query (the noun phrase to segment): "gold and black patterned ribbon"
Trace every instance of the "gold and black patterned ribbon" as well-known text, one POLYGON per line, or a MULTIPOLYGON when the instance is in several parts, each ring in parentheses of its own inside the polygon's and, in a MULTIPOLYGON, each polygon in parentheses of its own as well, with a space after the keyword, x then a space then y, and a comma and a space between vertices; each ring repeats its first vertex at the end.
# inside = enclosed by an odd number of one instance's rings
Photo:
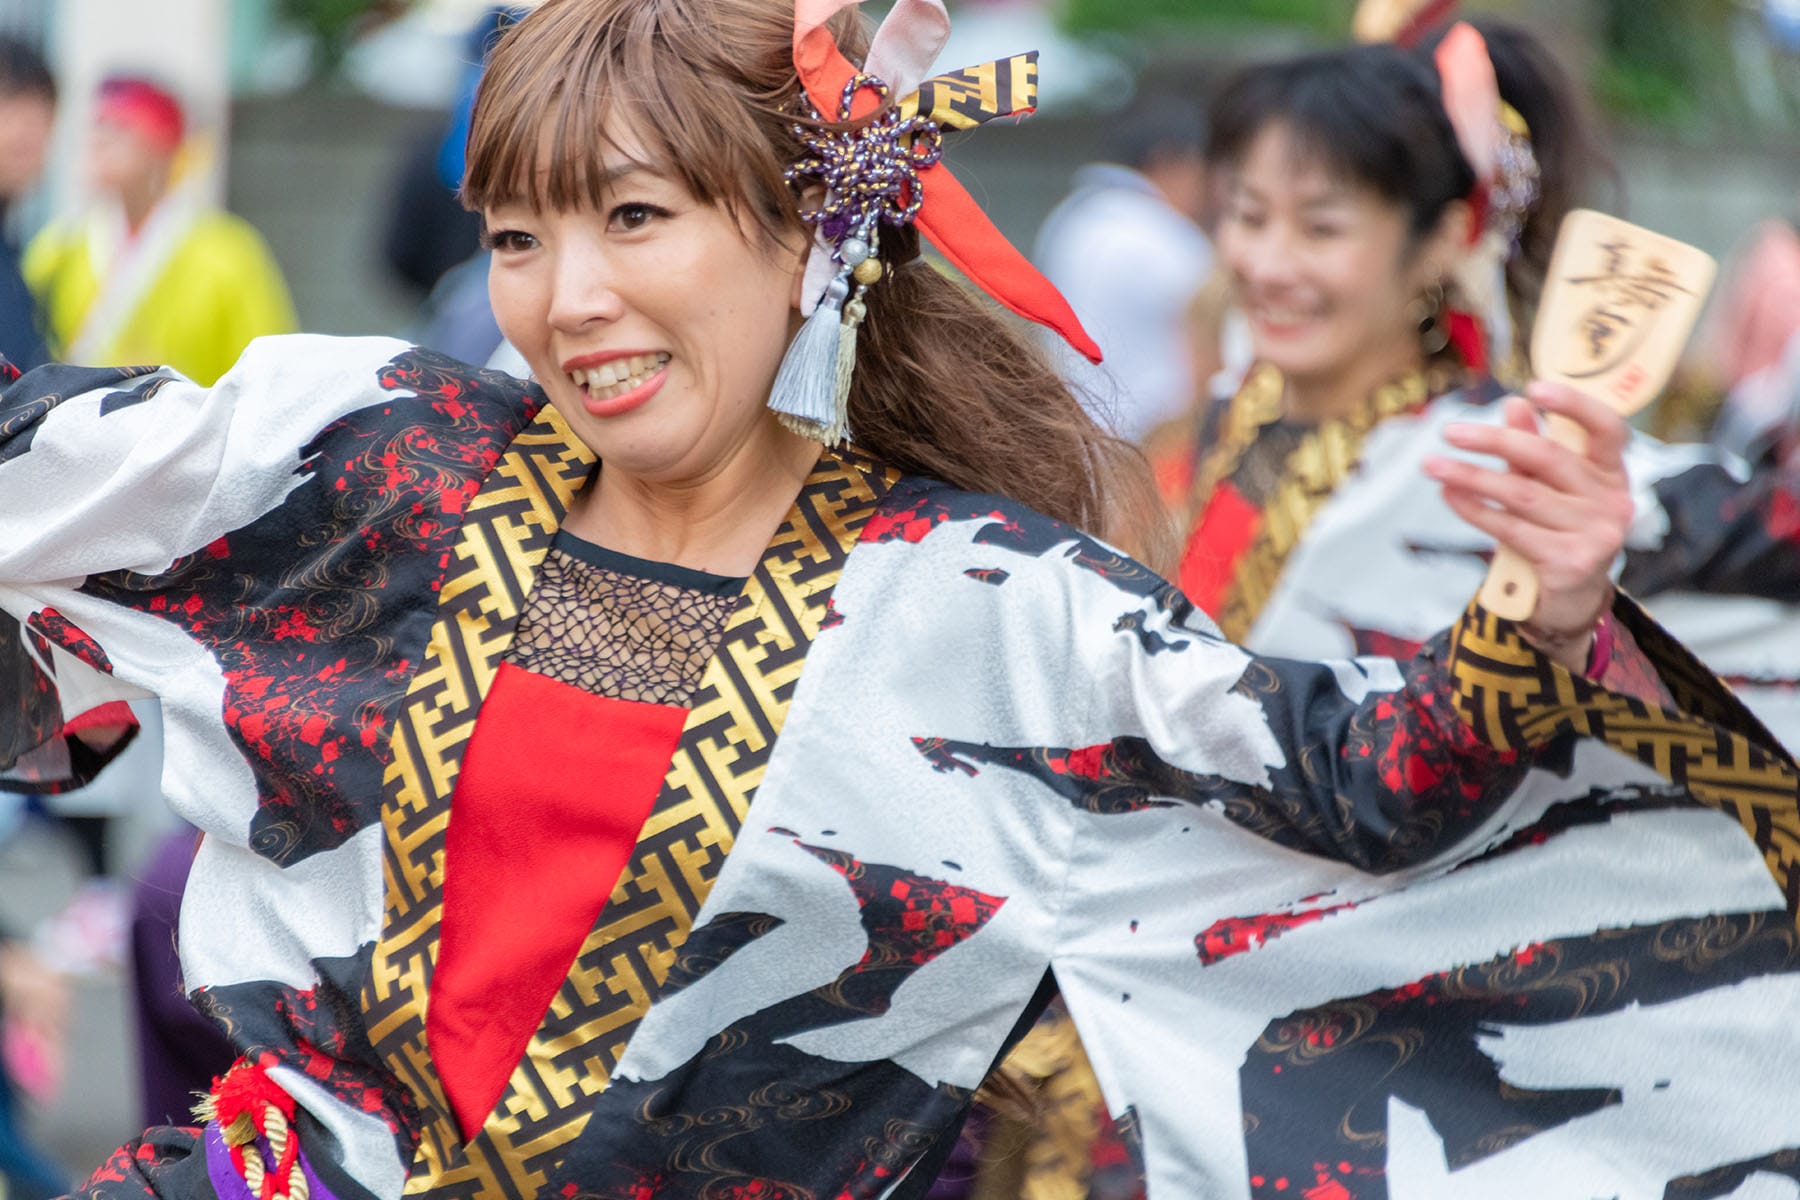
POLYGON ((1038 52, 1033 51, 935 76, 921 84, 918 91, 901 100, 897 106, 902 121, 922 115, 946 129, 969 130, 996 118, 1019 115, 1033 111, 1037 104, 1038 52))
POLYGON ((424 667, 408 694, 385 805, 387 909, 364 1004, 371 1040, 419 1101, 425 1128, 406 1193, 450 1193, 485 1200, 532 1197, 565 1147, 579 1135, 634 1031, 654 1000, 721 868, 761 780, 812 642, 822 628, 833 589, 860 530, 897 477, 851 451, 824 454, 745 587, 701 684, 663 786, 615 889, 493 1112, 479 1131, 459 1131, 425 1047, 426 1009, 442 907, 443 850, 457 766, 544 554, 593 459, 549 409, 507 453, 467 517, 424 667))
POLYGON ((546 406, 509 447, 469 506, 439 594, 438 613, 421 667, 411 683, 391 740, 392 760, 383 781, 384 907, 382 931, 361 999, 369 1037, 385 1063, 410 1089, 426 1122, 419 1163, 426 1177, 460 1139, 425 1043, 425 1008, 435 960, 442 909, 443 858, 450 802, 481 703, 512 640, 535 576, 574 497, 591 473, 595 457, 572 433, 553 408, 546 406))
POLYGON ((1654 666, 1680 712, 1610 692, 1575 677, 1531 648, 1517 626, 1473 604, 1454 631, 1450 667, 1462 716, 1478 737, 1498 751, 1538 748, 1564 732, 1594 738, 1657 771, 1707 805, 1734 818, 1756 845, 1790 912, 1800 922, 1800 768, 1718 678, 1622 595, 1613 612, 1654 666))

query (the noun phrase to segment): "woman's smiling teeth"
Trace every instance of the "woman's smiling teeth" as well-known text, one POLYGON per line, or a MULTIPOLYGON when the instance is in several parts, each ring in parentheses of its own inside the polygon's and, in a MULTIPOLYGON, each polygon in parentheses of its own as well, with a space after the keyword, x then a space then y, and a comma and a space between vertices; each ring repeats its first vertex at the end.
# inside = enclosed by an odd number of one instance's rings
POLYGON ((578 370, 570 373, 570 377, 578 387, 586 387, 593 398, 602 400, 624 395, 645 383, 668 364, 671 358, 668 353, 660 353, 634 356, 614 360, 589 370, 578 370))
POLYGON ((1255 313, 1265 323, 1278 326, 1291 326, 1305 323, 1316 314, 1309 308, 1263 304, 1256 307, 1255 313))

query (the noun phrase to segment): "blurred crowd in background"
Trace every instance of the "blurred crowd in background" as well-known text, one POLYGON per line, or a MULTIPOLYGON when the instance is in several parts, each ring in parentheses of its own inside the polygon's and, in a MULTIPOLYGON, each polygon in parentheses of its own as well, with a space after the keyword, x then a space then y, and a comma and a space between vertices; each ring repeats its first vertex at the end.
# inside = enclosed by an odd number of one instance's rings
MULTIPOLYGON (((487 305, 477 220, 457 203, 463 140, 483 49, 510 13, 480 0, 0 0, 0 347, 15 364, 169 362, 202 383, 218 378, 252 337, 274 333, 399 334, 477 365, 494 359, 502 340, 487 305)), ((971 62, 1036 46, 1048 84, 1039 114, 1014 137, 951 148, 952 159, 1001 226, 1061 287, 1108 355, 1104 369, 1069 363, 1069 378, 1127 438, 1192 424, 1251 369, 1250 343, 1216 267, 1211 235, 1219 194, 1206 160, 1209 91, 1232 65, 1349 39, 1352 0, 963 0, 945 61, 971 62)), ((1557 46, 1605 122, 1601 192, 1590 201, 1722 256, 1723 280, 1679 380, 1646 421, 1665 440, 1713 440, 1752 460, 1786 453, 1800 409, 1800 3, 1795 0, 1496 0, 1463 6, 1528 23, 1557 46)), ((65 797, 0 799, 0 998, 5 1018, 0 1096, 0 1188, 7 1197, 55 1194, 137 1128, 184 1117, 188 1093, 226 1065, 226 1051, 197 1019, 156 1001, 177 994, 168 946, 193 835, 160 807, 155 706, 142 706, 138 744, 92 788, 65 797)))

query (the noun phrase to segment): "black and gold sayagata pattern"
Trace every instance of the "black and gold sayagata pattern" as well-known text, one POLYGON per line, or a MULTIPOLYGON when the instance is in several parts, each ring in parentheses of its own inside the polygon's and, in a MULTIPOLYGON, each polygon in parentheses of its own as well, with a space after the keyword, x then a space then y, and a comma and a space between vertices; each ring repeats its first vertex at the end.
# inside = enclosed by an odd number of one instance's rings
POLYGON ((511 642, 537 572, 573 498, 591 473, 595 458, 548 405, 508 448, 469 507, 441 588, 438 613, 421 668, 412 681, 391 741, 392 761, 384 777, 384 924, 361 1000, 370 1041, 418 1101, 427 1126, 422 1155, 441 1150, 447 1104, 424 1043, 424 1006, 435 960, 449 803, 481 700, 511 642))
POLYGON ((1613 612, 1659 671, 1662 681, 1684 712, 1676 712, 1603 690, 1546 660, 1525 642, 1516 625, 1473 605, 1459 626, 1450 664, 1462 716, 1481 739, 1501 752, 1539 746, 1566 732, 1592 737, 1648 765, 1707 804, 1736 819, 1758 847, 1791 912, 1800 920, 1800 769, 1718 679, 1623 596, 1613 612), (1760 745, 1736 730, 1744 730, 1762 740, 1760 745))
POLYGON ((1191 528, 1221 482, 1230 477, 1264 428, 1279 419, 1282 413, 1285 383, 1281 372, 1266 364, 1259 364, 1251 370, 1226 406, 1212 447, 1202 454, 1196 468, 1191 491, 1187 524, 1191 528))
MULTIPOLYGON (((528 514, 507 514, 509 554, 466 555, 469 571, 456 581, 456 597, 491 591, 506 596, 470 621, 449 610, 451 588, 423 675, 439 676, 408 694, 407 730, 396 738, 396 790, 386 812, 389 909, 365 1002, 372 1041, 419 1098, 426 1125, 406 1191, 487 1199, 534 1196, 566 1145, 578 1136, 635 1029, 658 993, 730 849, 759 784, 813 639, 826 621, 829 597, 862 527, 896 478, 859 455, 842 451, 824 455, 748 582, 705 673, 658 799, 610 899, 492 1114, 465 1145, 425 1051, 426 1004, 441 908, 443 848, 456 761, 473 730, 474 712, 505 651, 554 528, 538 536, 541 523, 557 524, 586 468, 574 472, 573 485, 528 514), (436 756, 399 752, 415 728, 433 731, 436 756)), ((539 447, 517 443, 506 459, 531 472, 539 447)), ((492 528, 464 530, 463 546, 497 545, 492 528)), ((485 525, 490 506, 471 509, 470 522, 485 525)))
POLYGON ((1034 51, 936 76, 922 83, 917 92, 905 98, 896 106, 903 121, 923 114, 944 129, 968 130, 994 119, 1028 112, 1036 107, 1038 75, 1038 53, 1034 51))
MULTIPOLYGON (((1238 563, 1231 585, 1215 617, 1226 638, 1240 642, 1247 638, 1279 582, 1288 559, 1301 542, 1317 513, 1332 499, 1357 466, 1367 435, 1383 420, 1422 407, 1431 397, 1424 373, 1415 372, 1376 390, 1367 403, 1346 417, 1319 423, 1299 442, 1284 464, 1278 484, 1263 506, 1261 527, 1238 563)), ((1220 482, 1229 476, 1262 429, 1280 416, 1283 381, 1279 372, 1263 366, 1248 379, 1228 411, 1221 444, 1204 465, 1196 482, 1197 512, 1220 482)))

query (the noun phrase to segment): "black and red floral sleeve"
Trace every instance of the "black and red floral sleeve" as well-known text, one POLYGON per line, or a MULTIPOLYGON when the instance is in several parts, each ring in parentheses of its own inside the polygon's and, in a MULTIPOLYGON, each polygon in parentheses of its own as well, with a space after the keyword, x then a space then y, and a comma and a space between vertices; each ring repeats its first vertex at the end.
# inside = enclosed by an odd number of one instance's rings
MULTIPOLYGON (((1757 468, 1746 479, 1719 462, 1696 463, 1658 478, 1637 496, 1642 519, 1653 525, 1629 546, 1620 582, 1634 594, 1646 597, 1675 590, 1800 602, 1800 468, 1771 463, 1757 468)), ((1659 456, 1693 456, 1683 448, 1659 447, 1659 456)), ((1634 447, 1635 456, 1648 452, 1634 447)))

